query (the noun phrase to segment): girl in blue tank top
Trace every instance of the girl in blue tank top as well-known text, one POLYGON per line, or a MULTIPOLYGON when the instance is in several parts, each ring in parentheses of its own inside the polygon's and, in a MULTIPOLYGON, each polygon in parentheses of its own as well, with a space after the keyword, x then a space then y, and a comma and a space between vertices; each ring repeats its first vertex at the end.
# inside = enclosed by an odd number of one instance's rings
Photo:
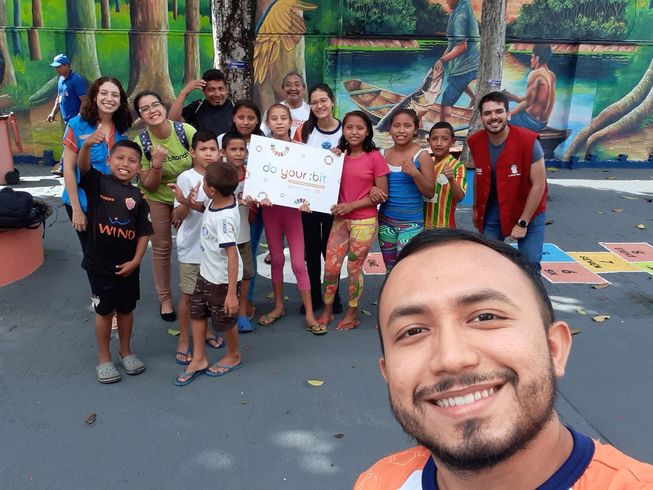
POLYGON ((423 198, 433 198, 435 187, 434 167, 428 152, 412 141, 417 136, 420 120, 412 109, 404 109, 396 113, 391 120, 390 134, 395 145, 385 150, 384 155, 390 171, 388 175, 388 199, 381 204, 379 215, 379 229, 378 234, 381 251, 388 273, 392 268, 402 247, 423 230, 423 198))

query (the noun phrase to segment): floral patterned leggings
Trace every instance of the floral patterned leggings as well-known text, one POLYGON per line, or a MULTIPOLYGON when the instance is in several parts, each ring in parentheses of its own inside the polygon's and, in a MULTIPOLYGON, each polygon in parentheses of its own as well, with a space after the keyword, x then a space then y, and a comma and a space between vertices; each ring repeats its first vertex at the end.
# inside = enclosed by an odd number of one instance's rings
POLYGON ((349 281, 349 307, 357 307, 363 288, 363 280, 362 267, 377 233, 377 217, 356 220, 336 218, 334 220, 327 244, 324 279, 325 290, 324 301, 327 305, 333 303, 338 283, 339 275, 346 255, 348 261, 347 266, 349 281))

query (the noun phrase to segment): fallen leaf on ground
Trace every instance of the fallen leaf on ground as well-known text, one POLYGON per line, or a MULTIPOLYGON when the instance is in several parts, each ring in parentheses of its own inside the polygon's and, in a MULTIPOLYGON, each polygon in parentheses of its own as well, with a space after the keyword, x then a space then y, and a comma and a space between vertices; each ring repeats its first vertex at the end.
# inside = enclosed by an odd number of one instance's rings
POLYGON ((91 413, 91 414, 87 416, 85 420, 85 424, 90 425, 94 424, 96 420, 97 416, 96 413, 91 413))
POLYGON ((555 172, 559 171, 559 168, 553 167, 549 167, 548 166, 547 171, 551 172, 555 172))
POLYGON ((596 214, 602 215, 605 213, 602 211, 598 211, 597 209, 596 214))
POLYGON ((624 209, 622 208, 616 208, 611 210, 613 211, 611 212, 620 213, 624 211, 624 209))
POLYGON ((283 299, 285 301, 289 301, 289 297, 288 296, 284 296, 283 299))
POLYGON ((176 329, 172 328, 169 328, 168 330, 168 334, 172 336, 178 336, 180 335, 180 331, 176 329))
POLYGON ((610 284, 608 283, 604 283, 600 284, 596 284, 592 286, 594 290, 595 289, 604 289, 608 287, 609 287, 610 284))
POLYGON ((342 433, 338 433, 334 435, 335 438, 340 439, 344 437, 344 434, 342 433))
POLYGON ((596 322, 603 322, 611 317, 609 316, 611 315, 597 315, 592 317, 592 319, 596 322))
POLYGON ((361 312, 366 316, 370 316, 373 314, 369 311, 364 309, 361 309, 361 312))
POLYGON ((570 331, 571 335, 575 335, 581 333, 582 331, 582 329, 578 328, 570 328, 570 331))
POLYGON ((319 387, 323 385, 325 382, 321 380, 313 379, 308 379, 307 382, 310 385, 315 387, 319 387))
POLYGON ((646 229, 646 226, 643 224, 639 224, 635 226, 639 229, 642 230, 646 229))
POLYGON ((546 220, 545 225, 550 225, 554 223, 554 220, 550 219, 548 220, 546 220))
POLYGON ((372 305, 377 305, 378 303, 377 301, 373 301, 369 303, 372 305))
POLYGON ((577 308, 577 312, 582 315, 586 315, 587 314, 586 311, 582 308, 577 308))
POLYGON ((274 292, 269 292, 266 296, 267 299, 273 299, 274 297, 274 292))
POLYGON ((268 246, 266 243, 261 243, 259 244, 262 248, 266 248, 267 250, 268 246))
POLYGON ((616 179, 616 176, 608 176, 607 178, 608 180, 612 180, 616 179))
POLYGON ((636 200, 639 198, 635 197, 634 197, 623 195, 621 197, 628 200, 636 200))

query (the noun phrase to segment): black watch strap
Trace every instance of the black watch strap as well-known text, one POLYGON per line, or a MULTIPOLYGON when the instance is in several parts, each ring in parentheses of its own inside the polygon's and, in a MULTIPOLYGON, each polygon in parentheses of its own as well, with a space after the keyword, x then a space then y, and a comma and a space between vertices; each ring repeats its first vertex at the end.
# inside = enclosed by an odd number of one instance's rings
POLYGON ((527 228, 528 226, 528 222, 522 219, 520 219, 517 221, 517 225, 523 228, 527 228))

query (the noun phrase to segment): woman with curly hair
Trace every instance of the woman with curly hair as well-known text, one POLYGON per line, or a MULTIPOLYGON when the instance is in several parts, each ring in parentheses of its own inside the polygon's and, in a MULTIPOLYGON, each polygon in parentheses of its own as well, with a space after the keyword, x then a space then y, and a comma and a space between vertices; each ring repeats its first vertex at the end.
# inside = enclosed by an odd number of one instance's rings
POLYGON ((69 121, 64 134, 64 152, 63 159, 65 188, 62 195, 62 199, 69 217, 81 243, 82 249, 86 249, 87 225, 87 201, 84 191, 78 188, 80 174, 77 165, 78 154, 88 137, 99 129, 107 136, 102 143, 92 145, 90 151, 91 165, 103 174, 109 174, 109 167, 107 161, 111 148, 116 142, 127 139, 126 132, 132 125, 133 119, 128 108, 127 96, 119 81, 115 78, 103 76, 92 82, 88 92, 88 101, 80 114, 69 121))

